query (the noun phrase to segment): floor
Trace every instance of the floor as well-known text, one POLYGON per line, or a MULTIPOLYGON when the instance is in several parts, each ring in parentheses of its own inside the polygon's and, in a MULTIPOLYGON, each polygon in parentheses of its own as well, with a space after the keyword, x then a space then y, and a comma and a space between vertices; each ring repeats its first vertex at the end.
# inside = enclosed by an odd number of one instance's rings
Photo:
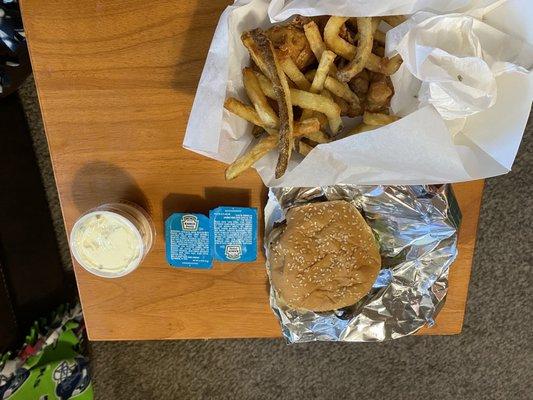
MULTIPOLYGON (((342 344, 320 343, 288 346, 281 340, 236 340, 129 342, 94 342, 90 344, 96 399, 339 399, 363 397, 369 399, 393 398, 397 400, 426 398, 453 399, 532 399, 531 384, 533 380, 533 339, 531 321, 533 218, 533 203, 532 199, 533 121, 531 116, 513 171, 507 175, 487 180, 481 213, 478 239, 464 329, 462 335, 445 337, 411 337, 392 342, 377 344, 342 344)), ((71 268, 67 244, 33 82, 30 78, 22 89, 21 94, 31 129, 66 268, 71 268)))

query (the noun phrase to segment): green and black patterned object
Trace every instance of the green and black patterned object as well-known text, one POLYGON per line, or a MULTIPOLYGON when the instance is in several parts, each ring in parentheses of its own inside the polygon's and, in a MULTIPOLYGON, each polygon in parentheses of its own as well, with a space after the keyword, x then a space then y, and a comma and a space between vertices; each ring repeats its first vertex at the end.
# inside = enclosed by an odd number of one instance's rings
POLYGON ((36 321, 29 334, 26 338, 26 342, 21 351, 16 355, 8 353, 0 356, 0 400, 63 400, 70 399, 89 400, 93 399, 93 390, 90 377, 88 359, 82 355, 84 325, 80 305, 74 307, 66 306, 60 307, 50 318, 36 321))

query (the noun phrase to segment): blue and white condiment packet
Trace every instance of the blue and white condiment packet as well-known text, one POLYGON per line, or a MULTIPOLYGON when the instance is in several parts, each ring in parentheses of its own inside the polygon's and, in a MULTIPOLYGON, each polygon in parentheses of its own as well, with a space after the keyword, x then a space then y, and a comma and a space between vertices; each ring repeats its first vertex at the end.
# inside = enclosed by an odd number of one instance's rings
POLYGON ((174 213, 167 219, 165 224, 166 254, 167 261, 170 265, 178 267, 201 268, 208 269, 212 267, 212 253, 210 239, 210 223, 209 218, 201 214, 179 213, 174 213))
POLYGON ((256 208, 232 207, 219 207, 209 212, 209 218, 202 214, 184 213, 174 213, 166 220, 165 227, 166 255, 167 261, 171 266, 180 267, 206 269, 211 268, 213 259, 225 262, 249 262, 257 260, 257 212, 256 208))
POLYGON ((246 262, 255 261, 257 257, 257 210, 254 208, 232 207, 219 207, 209 212, 211 236, 211 245, 213 256, 217 260, 227 262, 246 262))

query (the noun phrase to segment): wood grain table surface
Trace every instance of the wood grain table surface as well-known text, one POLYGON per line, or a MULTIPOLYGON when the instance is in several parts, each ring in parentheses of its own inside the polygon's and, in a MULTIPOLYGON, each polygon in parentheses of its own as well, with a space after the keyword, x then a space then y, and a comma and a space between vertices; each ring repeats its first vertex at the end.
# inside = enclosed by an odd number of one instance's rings
MULTIPOLYGON (((173 211, 204 212, 219 205, 251 206, 263 210, 267 191, 254 171, 247 172, 240 178, 229 183, 224 180, 224 165, 183 149, 181 145, 196 88, 212 36, 220 14, 230 1, 214 0, 147 1, 143 0, 70 1, 66 0, 22 0, 22 10, 41 107, 65 223, 68 233, 82 212, 106 202, 125 200, 137 202, 151 213, 156 225, 157 236, 153 250, 134 273, 119 279, 103 279, 90 274, 75 264, 75 271, 89 336, 93 340, 266 337, 280 337, 280 327, 268 305, 268 283, 262 255, 251 264, 216 263, 209 271, 170 268, 165 261, 163 220, 173 211)), ((460 234, 459 257, 451 268, 448 300, 434 327, 421 330, 424 334, 455 334, 461 332, 473 254, 483 181, 454 185, 464 217, 460 234)))

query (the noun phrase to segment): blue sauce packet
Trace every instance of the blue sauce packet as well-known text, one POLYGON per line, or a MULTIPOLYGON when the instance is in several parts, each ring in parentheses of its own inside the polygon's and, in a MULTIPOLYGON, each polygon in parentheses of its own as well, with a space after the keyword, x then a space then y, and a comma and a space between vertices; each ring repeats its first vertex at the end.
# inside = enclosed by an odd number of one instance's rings
POLYGON ((219 207, 209 212, 209 218, 202 214, 182 213, 174 213, 165 221, 166 260, 171 266, 192 268, 207 269, 211 268, 213 259, 225 262, 248 262, 255 261, 257 257, 257 212, 256 208, 231 207, 219 207))
POLYGON ((257 210, 254 208, 230 207, 219 207, 209 212, 211 236, 211 246, 214 258, 221 261, 228 262, 246 262, 255 261, 257 257, 257 210))
POLYGON ((210 240, 210 223, 209 218, 202 214, 174 213, 165 221, 166 254, 167 262, 172 266, 195 268, 203 268, 207 269, 212 267, 212 254, 210 240))

